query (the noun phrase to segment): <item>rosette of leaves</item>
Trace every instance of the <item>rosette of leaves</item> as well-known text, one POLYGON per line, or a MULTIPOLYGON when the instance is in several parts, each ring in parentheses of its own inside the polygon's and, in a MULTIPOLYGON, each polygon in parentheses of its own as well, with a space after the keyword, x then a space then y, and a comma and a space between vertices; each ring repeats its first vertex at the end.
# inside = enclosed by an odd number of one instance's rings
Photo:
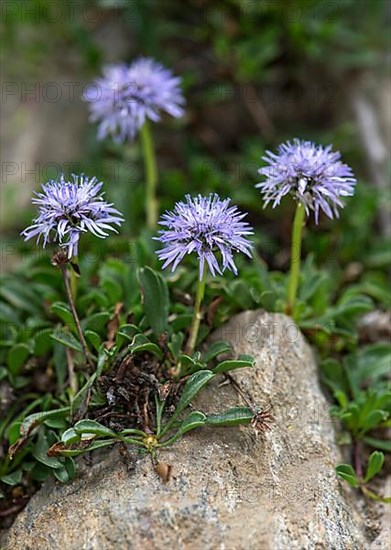
MULTIPOLYGON (((230 346, 221 342, 210 345, 204 352, 187 355, 183 352, 187 328, 192 315, 191 305, 170 299, 170 288, 164 276, 148 267, 135 269, 134 265, 118 259, 108 259, 96 264, 81 261, 80 266, 83 276, 79 282, 77 305, 83 330, 94 364, 93 371, 85 369, 82 351, 70 310, 64 299, 60 274, 48 266, 45 258, 29 260, 23 271, 5 279, 2 288, 1 314, 6 326, 0 346, 2 384, 10 390, 12 397, 0 426, 3 454, 0 476, 3 487, 29 482, 42 482, 51 474, 64 483, 74 478, 76 470, 74 457, 87 451, 121 442, 155 454, 159 448, 170 444, 189 431, 203 425, 218 426, 250 423, 254 413, 244 406, 208 416, 201 411, 187 412, 188 406, 202 388, 217 376, 238 368, 251 367, 254 360, 246 356, 217 362, 217 357, 231 353, 230 346), (134 406, 142 408, 142 395, 127 387, 133 375, 145 370, 153 383, 142 388, 149 391, 147 402, 152 413, 147 428, 142 425, 143 419, 136 419, 135 423, 116 422, 110 417, 101 418, 102 411, 125 414, 134 406), (76 387, 72 389, 68 386, 67 362, 69 355, 74 363, 76 387), (129 377, 112 384, 125 367, 129 367, 129 377), (165 396, 166 383, 173 385, 171 391, 165 396), (126 398, 119 398, 120 391, 131 393, 126 398), (93 285, 88 283, 99 274, 93 285)), ((145 255, 149 253, 139 241, 134 259, 137 265, 145 265, 145 255)), ((211 329, 200 330, 199 345, 211 329)))

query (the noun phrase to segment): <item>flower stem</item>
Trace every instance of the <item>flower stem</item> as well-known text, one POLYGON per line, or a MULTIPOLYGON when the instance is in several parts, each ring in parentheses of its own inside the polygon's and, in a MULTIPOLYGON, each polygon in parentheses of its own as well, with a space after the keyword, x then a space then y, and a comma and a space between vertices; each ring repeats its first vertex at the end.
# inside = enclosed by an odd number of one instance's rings
POLYGON ((67 296, 68 301, 75 324, 76 328, 86 361, 89 366, 92 366, 92 362, 84 336, 82 330, 79 318, 76 310, 71 288, 70 279, 70 275, 69 270, 66 265, 61 265, 61 271, 63 276, 65 288, 67 296))
POLYGON ((199 330, 200 324, 202 317, 202 304, 205 292, 206 280, 206 275, 207 271, 204 265, 201 278, 198 282, 195 304, 193 317, 190 332, 189 338, 186 347, 186 354, 191 356, 193 354, 199 330))
POLYGON ((72 265, 70 272, 70 286, 73 300, 76 301, 77 297, 78 277, 78 276, 75 270, 76 268, 72 266, 76 266, 78 267, 78 261, 77 257, 73 257, 72 260, 72 265))
POLYGON ((300 203, 298 203, 295 215, 293 226, 291 249, 291 261, 288 288, 288 294, 286 308, 285 312, 289 315, 293 315, 299 281, 302 240, 302 232, 304 224, 305 210, 304 206, 300 203))
POLYGON ((141 129, 141 136, 144 160, 146 179, 146 209, 147 225, 149 229, 155 229, 157 221, 158 213, 156 193, 157 181, 157 169, 155 153, 153 143, 152 135, 148 121, 146 120, 141 129))

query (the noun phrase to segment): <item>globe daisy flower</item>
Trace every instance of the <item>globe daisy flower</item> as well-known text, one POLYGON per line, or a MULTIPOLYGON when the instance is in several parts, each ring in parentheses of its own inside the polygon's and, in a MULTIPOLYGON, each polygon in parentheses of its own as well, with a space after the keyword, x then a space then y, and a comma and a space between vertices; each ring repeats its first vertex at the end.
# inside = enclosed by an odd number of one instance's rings
POLYGON ((291 142, 279 145, 277 154, 267 151, 263 159, 268 165, 258 170, 259 174, 265 177, 264 181, 255 186, 260 189, 265 201, 264 206, 272 203, 273 208, 280 204, 283 197, 289 194, 304 206, 307 217, 312 210, 317 224, 319 220, 319 213, 321 209, 329 218, 338 217, 340 208, 344 206, 343 199, 354 194, 356 180, 350 167, 341 161, 341 154, 337 151, 332 151, 332 145, 325 147, 306 141, 295 139, 291 142))
POLYGON ((234 253, 242 252, 251 258, 252 243, 246 237, 254 233, 248 223, 242 220, 247 214, 240 213, 236 206, 231 206, 230 199, 221 200, 216 193, 208 196, 197 195, 194 199, 189 195, 185 195, 185 201, 176 203, 174 210, 163 215, 159 223, 165 227, 156 238, 165 246, 156 253, 160 260, 164 261, 163 268, 171 265, 173 272, 186 255, 195 253, 199 261, 199 277, 196 294, 193 318, 186 348, 186 354, 191 355, 194 351, 202 315, 202 305, 205 291, 207 267, 214 277, 217 273, 221 274, 226 269, 231 270, 236 276, 237 270, 234 260, 234 253), (221 257, 221 267, 217 258, 221 257))
POLYGON ((110 135, 117 142, 121 143, 128 140, 132 141, 140 130, 145 167, 146 183, 145 197, 147 224, 150 229, 155 229, 158 216, 158 208, 156 193, 158 174, 152 136, 148 122, 159 122, 162 113, 166 113, 176 118, 181 117, 184 112, 183 108, 185 101, 180 87, 181 79, 174 76, 172 72, 151 58, 140 58, 130 65, 122 64, 106 66, 103 71, 103 76, 87 87, 82 98, 90 104, 90 121, 98 123, 98 138, 102 139, 110 135))
POLYGON ((98 138, 102 139, 110 135, 116 142, 123 142, 127 140, 132 140, 148 118, 154 122, 159 122, 162 111, 176 118, 183 116, 183 106, 185 102, 180 87, 181 79, 173 75, 171 71, 152 59, 146 58, 140 58, 130 65, 122 64, 106 66, 103 70, 103 76, 87 87, 83 95, 83 99, 90 104, 90 120, 98 123, 98 138))
POLYGON ((193 199, 189 194, 185 198, 185 202, 178 202, 172 212, 167 212, 163 215, 159 224, 166 227, 157 238, 164 246, 157 254, 160 260, 164 260, 163 269, 172 263, 172 272, 187 254, 195 253, 199 260, 199 269, 200 279, 202 279, 206 264, 212 275, 221 274, 227 268, 237 275, 237 268, 234 262, 234 253, 241 252, 251 257, 252 244, 247 240, 247 236, 253 234, 252 229, 247 222, 242 221, 246 215, 239 212, 236 206, 230 206, 230 199, 221 200, 217 194, 211 194, 205 197, 199 195, 193 199), (221 256, 221 268, 216 256, 218 252, 221 256))
POLYGON ((331 219, 339 216, 339 209, 344 207, 344 198, 354 194, 356 180, 350 167, 341 161, 341 154, 337 151, 332 151, 331 144, 326 147, 295 138, 292 142, 287 142, 279 146, 277 153, 267 151, 263 159, 268 165, 257 171, 266 179, 255 186, 261 190, 265 202, 264 207, 271 203, 274 209, 279 204, 284 196, 291 195, 297 203, 297 207, 293 224, 291 248, 291 261, 286 309, 286 313, 295 315, 295 303, 299 283, 302 237, 302 232, 305 221, 305 215, 309 215, 312 210, 317 224, 321 210, 331 219))
POLYGON ((33 220, 33 224, 28 227, 21 233, 26 241, 37 236, 37 244, 42 239, 44 248, 49 243, 57 243, 62 248, 66 250, 68 258, 77 257, 79 240, 82 233, 90 232, 101 239, 108 236, 107 231, 116 231, 112 224, 119 226, 124 221, 120 212, 114 208, 112 203, 106 202, 101 191, 103 183, 98 181, 95 177, 89 178, 83 175, 73 175, 69 182, 62 174, 58 181, 52 180, 42 186, 42 192, 37 192, 31 202, 38 206, 39 215, 33 220))

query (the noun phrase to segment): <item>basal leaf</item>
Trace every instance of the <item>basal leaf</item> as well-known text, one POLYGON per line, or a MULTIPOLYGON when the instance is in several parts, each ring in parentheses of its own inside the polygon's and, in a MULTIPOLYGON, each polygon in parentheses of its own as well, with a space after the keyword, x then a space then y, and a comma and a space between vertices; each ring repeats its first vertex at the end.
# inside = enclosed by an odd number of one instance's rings
POLYGON ((78 434, 92 434, 97 435, 101 437, 115 437, 118 435, 110 429, 94 420, 86 419, 85 420, 81 420, 74 425, 73 430, 78 434))
POLYGON ((253 367, 255 363, 254 359, 250 356, 241 355, 238 359, 224 361, 218 364, 213 370, 214 373, 223 373, 240 368, 253 367))
POLYGON ((78 340, 76 339, 74 335, 64 329, 58 328, 53 333, 51 337, 54 340, 76 351, 83 352, 82 347, 78 340))
POLYGON ((22 343, 16 343, 9 351, 7 357, 7 361, 9 372, 15 375, 19 373, 22 367, 26 361, 30 354, 30 348, 26 344, 22 343))
POLYGON ((178 403, 174 412, 161 433, 165 433, 172 425, 178 417, 185 409, 191 402, 197 394, 215 375, 212 371, 207 370, 203 370, 197 372, 189 377, 186 383, 181 397, 178 403))
POLYGON ((151 268, 147 266, 138 270, 138 276, 141 287, 145 314, 149 324, 156 336, 166 331, 168 327, 169 301, 169 296, 167 284, 163 277, 151 268))
POLYGON ((366 482, 370 481, 372 478, 380 472, 383 466, 384 462, 384 454, 378 451, 374 451, 369 458, 368 465, 364 480, 366 482))
POLYGON ((355 471, 351 465, 349 464, 341 464, 336 467, 336 472, 338 476, 346 481, 353 487, 358 487, 359 485, 360 484, 355 471))
POLYGON ((253 418, 254 414, 249 408, 245 407, 236 407, 219 414, 207 415, 206 420, 206 424, 212 426, 230 426, 244 424, 249 424, 253 418))

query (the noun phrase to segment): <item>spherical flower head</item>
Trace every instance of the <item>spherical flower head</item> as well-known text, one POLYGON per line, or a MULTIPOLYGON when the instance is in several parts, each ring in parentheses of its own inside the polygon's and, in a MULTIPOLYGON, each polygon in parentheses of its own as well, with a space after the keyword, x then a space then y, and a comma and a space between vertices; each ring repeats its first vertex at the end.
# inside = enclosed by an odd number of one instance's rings
POLYGON ((332 146, 322 147, 311 142, 294 139, 293 143, 289 142, 279 145, 277 154, 267 151, 263 160, 269 164, 257 171, 267 179, 255 186, 260 189, 265 201, 265 206, 271 202, 273 207, 277 206, 285 195, 290 194, 305 207, 307 216, 312 209, 315 214, 315 220, 318 224, 320 209, 330 218, 339 217, 338 208, 343 208, 343 198, 354 194, 356 180, 349 166, 341 162, 341 156, 339 152, 332 151, 332 146))
POLYGON ((49 243, 56 243, 67 250, 68 259, 78 255, 78 245, 81 234, 89 231, 98 237, 103 238, 108 236, 107 230, 116 231, 111 224, 120 225, 124 220, 119 211, 114 208, 112 203, 107 203, 103 197, 104 193, 100 193, 103 184, 94 177, 90 179, 84 176, 72 175, 72 181, 67 181, 62 174, 58 181, 52 180, 42 186, 42 192, 37 192, 32 200, 33 204, 38 205, 39 215, 33 220, 33 224, 25 229, 22 233, 26 241, 37 236, 37 243, 43 238, 43 248, 49 243))
POLYGON ((156 238, 165 246, 157 252, 159 259, 164 261, 163 269, 172 263, 172 272, 187 254, 196 253, 199 260, 200 280, 203 276, 205 261, 214 277, 216 272, 220 274, 226 269, 230 269, 236 276, 237 270, 233 256, 235 252, 242 252, 251 258, 252 244, 245 237, 254 233, 247 222, 242 221, 246 214, 240 213, 236 206, 230 206, 230 199, 221 200, 216 193, 205 197, 199 195, 193 199, 189 194, 185 198, 185 202, 177 202, 173 212, 166 212, 159 223, 167 228, 158 232, 161 236, 156 238), (222 267, 221 269, 216 257, 217 252, 221 253, 222 267))
POLYGON ((102 139, 110 135, 118 142, 123 142, 128 139, 132 140, 145 121, 149 119, 155 122, 159 121, 161 111, 165 112, 174 117, 178 118, 182 116, 184 111, 182 107, 185 103, 180 86, 181 79, 173 76, 172 72, 152 59, 142 58, 133 62, 130 66, 123 64, 106 66, 103 71, 104 76, 88 86, 83 96, 84 100, 90 103, 90 121, 99 123, 98 130, 98 138, 102 139))

